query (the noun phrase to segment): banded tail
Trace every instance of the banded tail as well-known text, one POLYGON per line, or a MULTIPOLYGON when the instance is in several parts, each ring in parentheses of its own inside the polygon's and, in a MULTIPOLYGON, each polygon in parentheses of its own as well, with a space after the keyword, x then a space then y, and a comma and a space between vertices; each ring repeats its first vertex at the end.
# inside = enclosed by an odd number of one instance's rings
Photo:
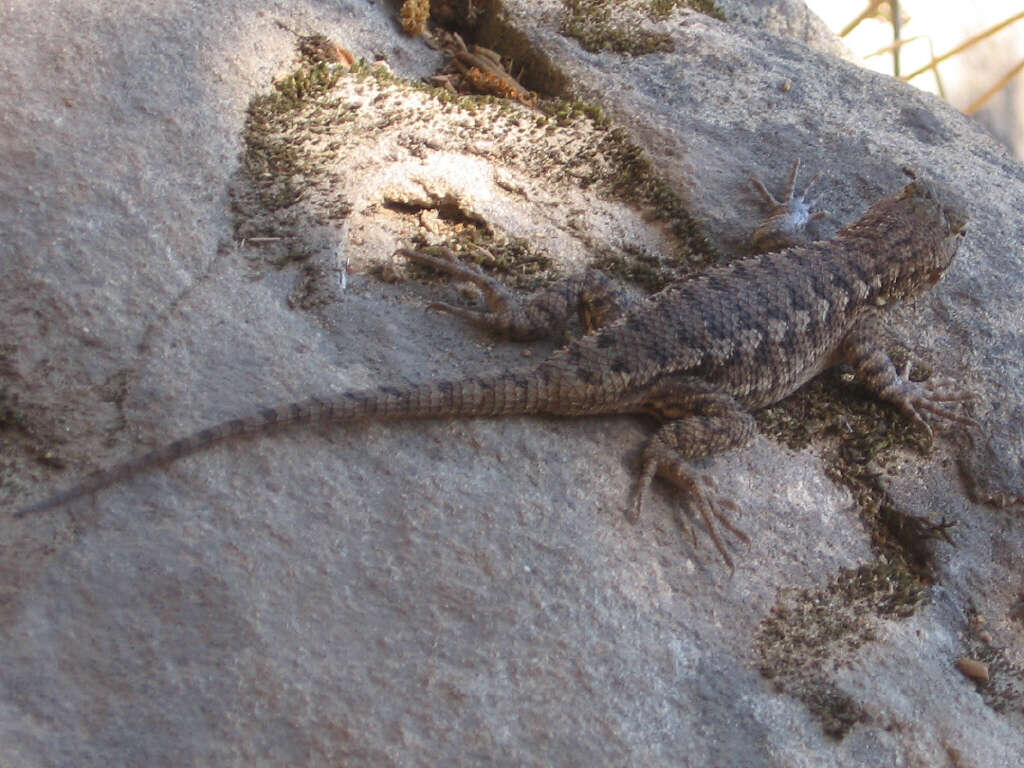
POLYGON ((315 398, 264 409, 202 430, 95 474, 75 485, 40 502, 17 510, 13 515, 18 518, 48 510, 101 490, 142 472, 203 450, 213 445, 238 436, 249 435, 288 425, 324 421, 349 422, 367 419, 390 420, 440 418, 448 416, 475 417, 522 415, 547 411, 555 388, 548 385, 540 370, 526 372, 508 372, 489 377, 475 377, 449 381, 436 381, 401 387, 383 387, 348 391, 322 398, 315 398))

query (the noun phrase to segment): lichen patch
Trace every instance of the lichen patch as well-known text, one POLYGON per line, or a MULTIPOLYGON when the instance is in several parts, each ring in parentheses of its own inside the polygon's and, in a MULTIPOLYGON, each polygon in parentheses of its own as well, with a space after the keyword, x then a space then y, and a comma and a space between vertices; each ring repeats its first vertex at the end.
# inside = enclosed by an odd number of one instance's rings
POLYGON ((546 278, 598 262, 655 290, 715 257, 704 235, 643 153, 595 107, 559 100, 545 100, 535 107, 497 97, 465 96, 395 77, 382 68, 307 60, 250 104, 245 128, 243 161, 232 190, 236 240, 247 244, 256 270, 315 260, 328 263, 326 271, 304 268, 303 277, 339 269, 342 263, 355 273, 379 271, 398 247, 445 244, 484 265, 503 264, 519 254, 542 268, 507 272, 529 280, 512 282, 518 287, 531 287, 546 278))

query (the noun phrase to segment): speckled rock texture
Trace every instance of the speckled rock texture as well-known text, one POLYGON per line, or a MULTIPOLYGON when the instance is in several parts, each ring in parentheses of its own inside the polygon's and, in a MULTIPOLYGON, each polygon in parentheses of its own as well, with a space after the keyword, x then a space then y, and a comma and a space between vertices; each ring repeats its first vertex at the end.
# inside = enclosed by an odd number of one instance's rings
POLYGON ((4 75, 0 97, 0 621, 0 763, 4 766, 354 765, 1015 766, 1024 752, 1024 517, 977 500, 1024 493, 1024 320, 1024 168, 969 120, 934 98, 847 63, 808 12, 796 3, 723 4, 719 19, 670 4, 627 1, 571 30, 571 4, 556 0, 474 3, 478 40, 515 60, 507 67, 542 98, 538 105, 444 97, 419 85, 444 67, 443 51, 401 31, 397 4, 351 0, 84 3, 14 0, 0 11, 4 75), (889 321, 894 343, 981 396, 972 408, 985 436, 939 435, 931 446, 888 409, 872 405, 841 371, 761 416, 754 443, 706 464, 752 542, 734 547, 735 572, 725 567, 697 526, 696 545, 676 521, 691 519, 683 497, 659 483, 638 526, 624 520, 649 422, 631 418, 482 420, 291 429, 218 447, 43 515, 14 520, 12 510, 149 447, 261 405, 346 389, 531 364, 558 344, 508 345, 424 307, 431 301, 468 301, 456 285, 393 261, 396 247, 458 239, 518 291, 593 262, 631 277, 638 291, 743 252, 762 209, 747 180, 754 173, 779 192, 795 156, 819 180, 823 238, 905 183, 904 166, 951 184, 973 202, 967 239, 946 281, 889 321), (299 38, 323 34, 366 63, 344 71, 299 60, 299 38), (987 664, 988 682, 963 674, 963 657, 987 664))

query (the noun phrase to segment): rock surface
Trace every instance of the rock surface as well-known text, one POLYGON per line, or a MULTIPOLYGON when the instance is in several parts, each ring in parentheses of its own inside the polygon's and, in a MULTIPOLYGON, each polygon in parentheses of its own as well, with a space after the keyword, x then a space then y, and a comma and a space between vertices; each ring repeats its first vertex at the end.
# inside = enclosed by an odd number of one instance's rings
MULTIPOLYGON (((934 544, 924 581, 889 566, 852 486, 832 479, 843 441, 820 433, 800 448, 773 439, 783 408, 750 447, 709 464, 752 541, 731 575, 700 535, 695 549, 674 521, 682 500, 661 486, 636 528, 623 519, 648 423, 633 419, 467 421, 302 428, 216 448, 41 517, 4 521, 0 615, 0 748, 4 765, 361 765, 465 763, 783 766, 1014 765, 1024 751, 1022 701, 1024 520, 972 501, 970 495, 1024 492, 1024 361, 1020 304, 1024 256, 1024 170, 1002 148, 944 103, 837 59, 802 26, 719 21, 681 9, 639 25, 670 44, 644 56, 586 49, 564 33, 565 3, 512 0, 482 20, 481 40, 516 57, 528 88, 597 101, 628 143, 612 141, 607 124, 582 114, 561 121, 521 105, 448 103, 406 84, 439 71, 444 56, 399 30, 392 5, 354 0, 208 3, 111 3, 9 3, 0 26, 6 68, 0 123, 6 157, 0 177, 0 484, 4 512, 157 443, 267 403, 354 387, 531 363, 551 347, 502 345, 422 305, 457 298, 443 281, 383 283, 396 246, 482 229, 492 249, 520 242, 544 267, 510 275, 522 285, 600 258, 665 274, 697 267, 711 253, 675 202, 690 213, 722 259, 740 251, 761 211, 745 179, 753 172, 778 189, 794 156, 822 174, 823 236, 903 184, 903 165, 953 184, 974 202, 968 240, 947 280, 890 324, 911 351, 982 395, 974 411, 990 438, 971 446, 940 438, 927 456, 900 441, 876 467, 888 503, 904 515, 953 520, 956 545, 934 544), (384 58, 395 78, 345 72, 323 96, 280 112, 282 131, 259 135, 288 142, 289 188, 273 161, 267 186, 254 171, 248 104, 296 72, 298 35, 324 34, 367 62, 384 58), (631 141, 651 157, 651 175, 632 199, 615 179, 631 166, 631 141), (988 663, 990 681, 973 682, 956 669, 964 656, 988 663)), ((796 399, 803 424, 816 401, 796 399)), ((822 391, 850 389, 837 375, 822 391)))

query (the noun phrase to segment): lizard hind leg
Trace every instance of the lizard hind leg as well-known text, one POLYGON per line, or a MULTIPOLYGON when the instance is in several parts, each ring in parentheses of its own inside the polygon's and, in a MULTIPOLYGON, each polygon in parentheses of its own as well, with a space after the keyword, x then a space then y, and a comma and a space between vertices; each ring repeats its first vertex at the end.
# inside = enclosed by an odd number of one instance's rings
POLYGON ((690 461, 740 446, 748 440, 755 428, 754 418, 726 396, 720 396, 714 405, 725 408, 716 413, 697 413, 666 423, 652 436, 643 453, 643 466, 637 487, 633 508, 626 515, 631 522, 638 520, 648 491, 655 475, 662 477, 681 489, 692 501, 714 545, 729 567, 733 568, 733 562, 718 531, 719 524, 746 544, 750 544, 750 538, 733 523, 727 512, 738 512, 737 504, 716 494, 713 480, 707 476, 697 476, 690 461))
POLYGON ((427 266, 478 286, 482 291, 487 307, 479 309, 436 302, 428 305, 428 309, 442 311, 515 340, 530 340, 555 336, 563 332, 570 317, 578 312, 585 331, 594 331, 624 315, 633 299, 609 277, 594 269, 568 276, 522 301, 500 283, 480 270, 477 266, 461 262, 453 251, 444 247, 435 247, 429 252, 400 248, 396 253, 415 263, 427 266))

